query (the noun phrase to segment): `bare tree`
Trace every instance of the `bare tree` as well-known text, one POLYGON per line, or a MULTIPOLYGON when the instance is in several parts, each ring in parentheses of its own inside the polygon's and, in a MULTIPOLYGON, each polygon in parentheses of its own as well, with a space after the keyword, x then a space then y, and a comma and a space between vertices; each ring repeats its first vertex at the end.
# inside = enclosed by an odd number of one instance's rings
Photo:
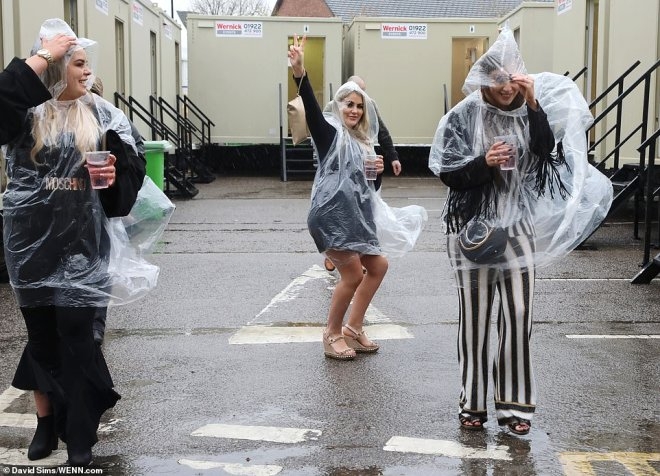
POLYGON ((191 11, 202 14, 215 15, 252 16, 268 16, 272 13, 267 0, 192 0, 191 5, 191 11))

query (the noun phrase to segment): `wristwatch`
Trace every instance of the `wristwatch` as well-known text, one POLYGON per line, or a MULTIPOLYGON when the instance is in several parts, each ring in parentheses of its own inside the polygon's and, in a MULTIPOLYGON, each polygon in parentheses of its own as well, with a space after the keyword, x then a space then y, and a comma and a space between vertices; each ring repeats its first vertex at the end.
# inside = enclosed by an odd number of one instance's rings
POLYGON ((48 49, 42 48, 43 49, 39 49, 36 53, 36 55, 46 60, 49 66, 55 63, 51 53, 48 49))

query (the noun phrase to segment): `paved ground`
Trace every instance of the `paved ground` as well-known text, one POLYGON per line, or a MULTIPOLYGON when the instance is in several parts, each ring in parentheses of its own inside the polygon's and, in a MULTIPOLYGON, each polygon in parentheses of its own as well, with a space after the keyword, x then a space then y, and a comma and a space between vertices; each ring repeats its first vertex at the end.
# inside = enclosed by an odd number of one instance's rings
MULTIPOLYGON (((311 181, 281 182, 276 178, 224 178, 199 186, 200 194, 192 200, 175 200, 177 208, 158 253, 151 260, 162 268, 158 288, 141 302, 111 310, 105 352, 121 401, 104 416, 93 467, 104 474, 395 475, 660 475, 660 280, 637 286, 629 284, 643 256, 625 210, 590 238, 591 250, 577 250, 556 266, 541 270, 537 283, 533 348, 540 398, 531 434, 523 439, 507 434, 491 418, 484 433, 462 433, 457 422, 458 375, 455 346, 457 299, 439 224, 446 189, 433 177, 387 177, 382 195, 390 205, 422 204, 429 212, 429 221, 414 252, 392 261, 389 272, 366 317, 372 333, 383 344, 380 353, 345 363, 323 359, 320 337, 335 276, 324 271, 305 226, 311 181)), ((9 386, 25 339, 25 330, 8 286, 0 284, 0 467, 10 475, 29 468, 24 455, 35 425, 32 399, 9 386)), ((66 453, 63 444, 44 465, 63 464, 66 453)))

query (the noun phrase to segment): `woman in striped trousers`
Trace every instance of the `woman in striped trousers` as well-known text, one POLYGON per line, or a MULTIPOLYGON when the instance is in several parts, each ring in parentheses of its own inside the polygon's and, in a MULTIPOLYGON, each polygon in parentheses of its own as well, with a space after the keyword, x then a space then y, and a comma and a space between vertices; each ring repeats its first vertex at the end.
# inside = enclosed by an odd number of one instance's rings
POLYGON ((429 157, 429 167, 450 188, 443 214, 449 259, 455 274, 459 300, 458 357, 461 376, 459 419, 462 429, 482 430, 487 420, 487 398, 490 368, 490 332, 493 307, 497 303, 497 344, 492 367, 495 408, 498 424, 519 435, 528 434, 536 406, 537 394, 530 347, 535 272, 538 268, 566 255, 595 230, 607 213, 612 200, 612 188, 608 178, 588 164, 585 131, 593 119, 583 96, 570 78, 548 73, 528 75, 511 30, 505 27, 495 43, 471 68, 462 89, 466 96, 440 120, 429 157))

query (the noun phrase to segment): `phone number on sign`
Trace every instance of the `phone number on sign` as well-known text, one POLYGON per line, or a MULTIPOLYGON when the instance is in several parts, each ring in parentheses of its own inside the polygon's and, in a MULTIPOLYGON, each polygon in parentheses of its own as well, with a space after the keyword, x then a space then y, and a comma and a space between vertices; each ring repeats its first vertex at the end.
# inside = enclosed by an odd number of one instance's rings
POLYGON ((408 25, 408 36, 411 37, 426 37, 427 33, 427 25, 408 25))

